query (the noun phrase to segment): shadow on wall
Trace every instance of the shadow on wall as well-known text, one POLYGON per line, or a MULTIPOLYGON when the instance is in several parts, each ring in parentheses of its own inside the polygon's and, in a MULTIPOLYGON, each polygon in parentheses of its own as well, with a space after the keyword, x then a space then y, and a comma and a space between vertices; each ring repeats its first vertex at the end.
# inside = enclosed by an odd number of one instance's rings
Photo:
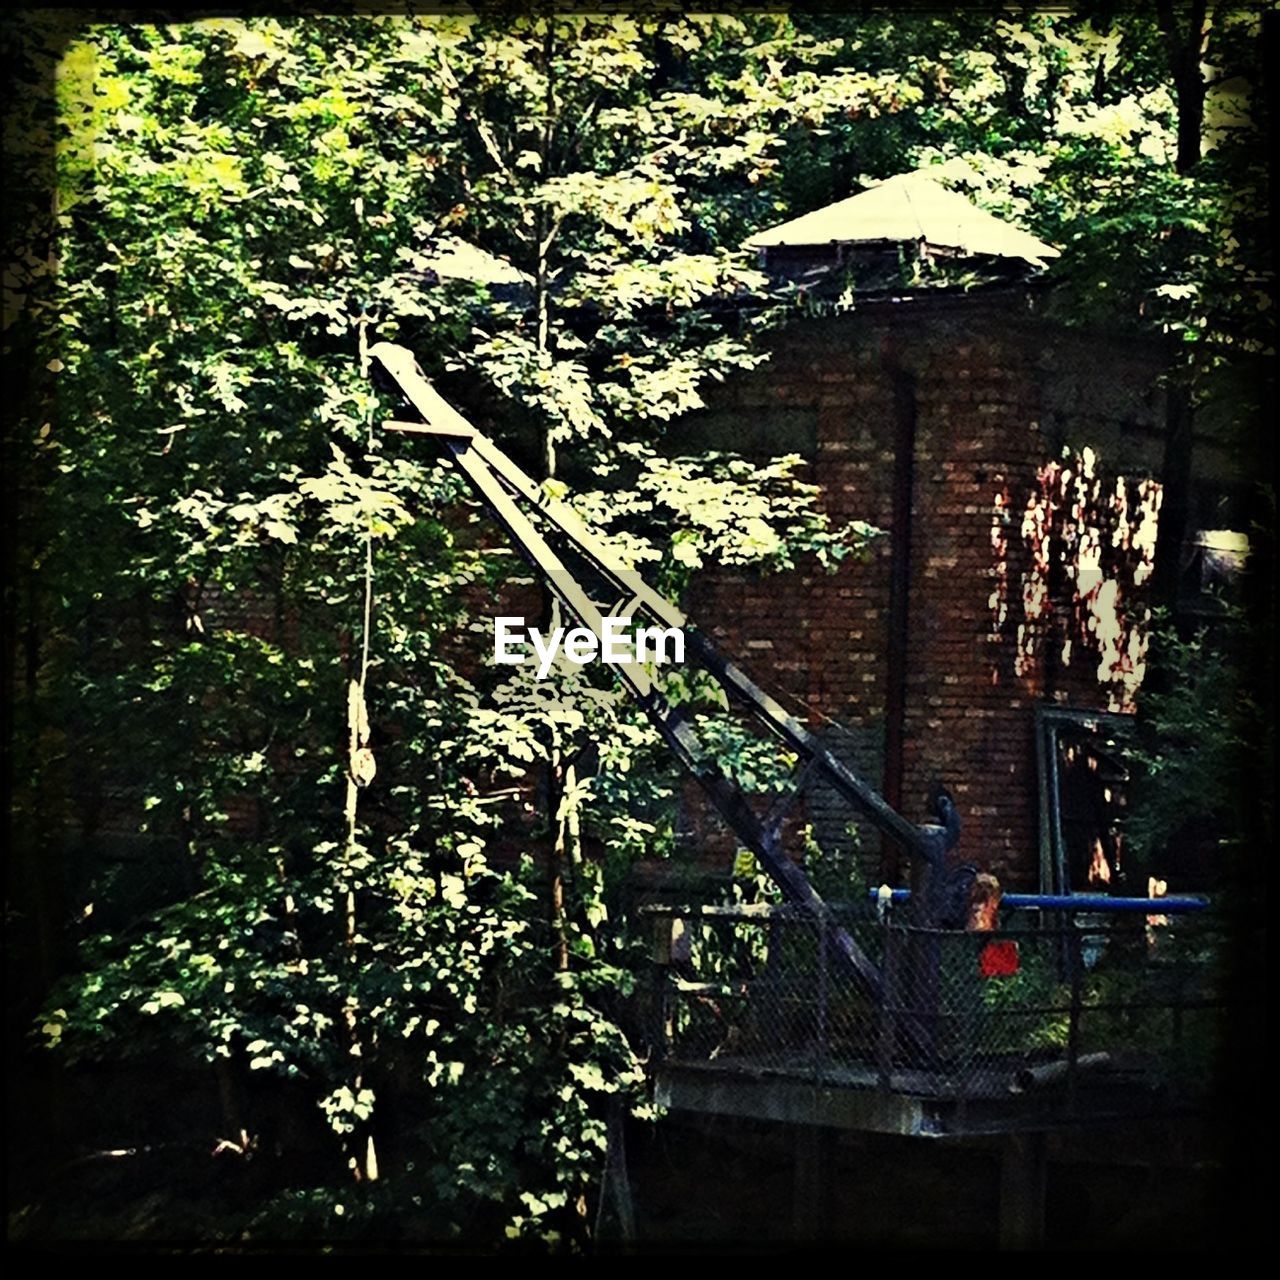
MULTIPOLYGON (((1013 676, 1028 680, 1041 669, 1067 669, 1085 662, 1095 664, 1095 680, 1104 692, 1110 712, 1131 712, 1145 673, 1150 611, 1142 590, 1152 574, 1162 487, 1152 478, 1104 477, 1095 451, 1087 447, 1039 468, 1036 488, 1019 495, 998 477, 991 512, 992 590, 989 598, 990 642, 997 645, 1016 633, 1013 676)), ((993 658, 990 679, 998 685, 1006 674, 993 658)))

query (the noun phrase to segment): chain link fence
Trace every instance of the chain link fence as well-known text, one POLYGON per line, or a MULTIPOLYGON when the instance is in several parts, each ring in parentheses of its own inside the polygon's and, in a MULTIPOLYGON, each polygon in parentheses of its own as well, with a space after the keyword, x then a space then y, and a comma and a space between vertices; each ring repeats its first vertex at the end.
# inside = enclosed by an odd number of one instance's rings
POLYGON ((901 912, 880 919, 873 908, 832 907, 822 919, 802 908, 779 906, 676 908, 648 907, 655 938, 654 1041, 667 1062, 716 1065, 757 1074, 773 1072, 843 1084, 953 1098, 988 1098, 1015 1093, 1067 1090, 1098 1083, 1136 1083, 1195 1094, 1211 1084, 1222 1034, 1227 937, 1220 923, 1203 916, 1108 916, 1044 912, 986 934, 917 927, 901 912), (846 960, 850 941, 872 963, 861 973, 846 960))

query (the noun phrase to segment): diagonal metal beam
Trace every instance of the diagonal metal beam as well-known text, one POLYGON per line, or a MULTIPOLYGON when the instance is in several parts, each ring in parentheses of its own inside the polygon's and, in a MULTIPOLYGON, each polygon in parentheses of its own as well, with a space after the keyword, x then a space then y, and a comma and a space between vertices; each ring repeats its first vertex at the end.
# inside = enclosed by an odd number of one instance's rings
MULTIPOLYGON (((741 790, 713 764, 680 708, 671 707, 640 664, 617 664, 618 676, 679 762, 694 776, 743 844, 749 847, 789 900, 805 906, 825 920, 830 912, 799 866, 783 851, 777 838, 757 817, 741 790)), ((445 444, 455 463, 491 509, 521 553, 544 578, 559 601, 603 643, 605 617, 573 577, 536 527, 498 483, 495 476, 467 439, 449 435, 445 444)), ((831 945, 844 957, 863 987, 877 999, 882 991, 879 971, 845 929, 831 925, 831 945)))
MULTIPOLYGON (((594 535, 568 505, 549 496, 491 441, 450 409, 452 420, 430 425, 387 422, 387 429, 410 434, 419 434, 450 440, 467 440, 475 453, 487 463, 508 494, 531 503, 544 518, 570 541, 578 553, 613 587, 647 609, 656 620, 685 630, 687 641, 702 666, 773 733, 813 762, 834 788, 878 827, 918 856, 933 862, 934 843, 921 839, 920 831, 887 803, 878 791, 832 754, 820 740, 728 658, 674 606, 647 585, 637 572, 619 567, 594 535)), ((434 402, 420 396, 424 408, 434 402)))
MULTIPOLYGON (((643 607, 656 621, 682 629, 698 663, 769 731, 803 754, 806 773, 814 769, 872 822, 940 871, 946 848, 936 828, 913 826, 736 665, 722 656, 677 608, 651 588, 636 571, 619 566, 603 542, 568 505, 552 497, 433 389, 406 348, 379 342, 368 353, 424 421, 386 423, 388 430, 436 437, 493 512, 525 559, 545 578, 554 596, 600 640, 604 641, 604 616, 525 510, 524 505, 562 536, 591 569, 634 607, 643 607)), ((783 852, 776 826, 758 817, 742 791, 709 758, 682 708, 672 708, 642 665, 618 664, 617 673, 673 754, 698 781, 743 844, 750 848, 789 900, 806 906, 828 927, 831 913, 797 864, 783 852)), ((878 998, 883 991, 880 972, 844 929, 832 926, 828 935, 865 989, 878 998)))

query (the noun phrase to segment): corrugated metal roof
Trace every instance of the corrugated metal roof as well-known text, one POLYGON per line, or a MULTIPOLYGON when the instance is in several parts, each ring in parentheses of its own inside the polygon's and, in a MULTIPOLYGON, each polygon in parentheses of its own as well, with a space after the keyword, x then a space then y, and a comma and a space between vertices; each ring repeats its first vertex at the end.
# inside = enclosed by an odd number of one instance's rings
POLYGON ((950 191, 928 177, 923 171, 894 176, 854 196, 753 235, 744 242, 744 247, 757 249, 781 246, 814 246, 834 243, 893 242, 922 242, 935 247, 956 249, 966 253, 1020 259, 1037 264, 1060 254, 1058 250, 1003 220, 975 206, 966 197, 950 191))

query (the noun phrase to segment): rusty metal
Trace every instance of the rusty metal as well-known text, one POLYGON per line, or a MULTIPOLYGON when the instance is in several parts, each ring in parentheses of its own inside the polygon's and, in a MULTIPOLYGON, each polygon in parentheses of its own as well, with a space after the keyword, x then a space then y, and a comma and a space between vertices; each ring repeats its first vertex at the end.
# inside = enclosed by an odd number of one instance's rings
MULTIPOLYGON (((537 524, 560 538, 631 609, 643 609, 658 623, 684 631, 686 662, 695 661, 762 727, 796 751, 804 763, 798 786, 817 773, 882 832, 925 863, 928 871, 920 916, 927 924, 945 895, 945 857, 959 830, 952 823, 913 825, 887 803, 878 791, 837 758, 812 733, 713 645, 676 607, 652 589, 636 572, 619 567, 601 541, 568 506, 552 497, 433 389, 406 348, 381 342, 368 352, 379 380, 398 391, 422 421, 388 421, 386 430, 434 437, 491 510, 523 556, 544 579, 565 608, 602 641, 604 613, 553 548, 537 524)), ((821 922, 828 917, 826 906, 801 869, 782 849, 781 824, 788 800, 762 821, 741 789, 710 762, 684 709, 671 706, 653 680, 637 665, 620 664, 616 673, 679 761, 694 776, 732 829, 790 901, 802 905, 821 922)), ((862 988, 878 998, 883 986, 880 971, 844 927, 834 923, 825 935, 854 972, 862 988)))

